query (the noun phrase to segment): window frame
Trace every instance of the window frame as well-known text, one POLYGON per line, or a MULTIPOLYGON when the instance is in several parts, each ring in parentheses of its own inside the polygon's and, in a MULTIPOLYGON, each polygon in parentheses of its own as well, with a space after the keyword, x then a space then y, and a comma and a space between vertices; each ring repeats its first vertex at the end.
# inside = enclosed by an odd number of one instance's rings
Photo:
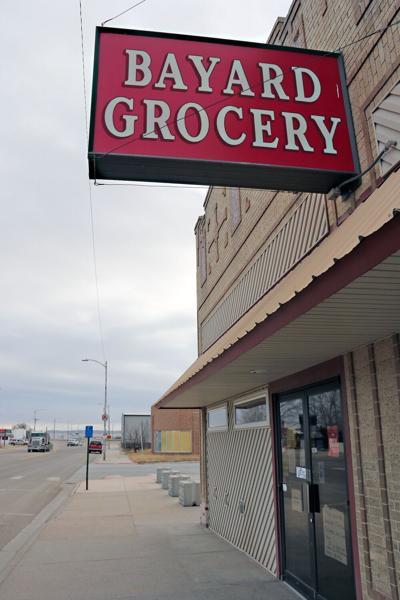
POLYGON ((254 394, 245 398, 241 398, 233 403, 233 428, 236 429, 259 428, 270 428, 270 416, 269 395, 267 389, 257 394, 254 394), (236 422, 236 407, 243 405, 256 400, 260 400, 264 399, 266 407, 266 417, 265 421, 254 421, 246 423, 240 423, 242 424, 236 422))
MULTIPOLYGON (((390 89, 383 94, 375 105, 370 106, 369 110, 370 118, 372 119, 372 123, 373 143, 371 143, 371 148, 373 145, 376 151, 376 156, 374 152, 374 159, 381 152, 382 148, 380 147, 377 132, 377 125, 380 124, 376 122, 374 116, 375 112, 379 110, 383 102, 387 99, 393 94, 393 90, 400 85, 400 79, 398 79, 394 85, 391 85, 390 89)), ((379 177, 383 179, 387 177, 395 170, 397 170, 400 161, 395 162, 391 167, 384 171, 382 167, 382 157, 377 164, 379 171, 379 177)), ((400 150, 399 143, 396 149, 400 150)))
POLYGON ((228 404, 229 403, 225 402, 224 403, 213 406, 207 408, 207 433, 209 432, 228 431, 229 427, 229 417, 228 404), (222 408, 226 409, 225 410, 226 416, 226 425, 222 426, 218 426, 210 427, 209 422, 209 413, 215 410, 221 409, 222 408))

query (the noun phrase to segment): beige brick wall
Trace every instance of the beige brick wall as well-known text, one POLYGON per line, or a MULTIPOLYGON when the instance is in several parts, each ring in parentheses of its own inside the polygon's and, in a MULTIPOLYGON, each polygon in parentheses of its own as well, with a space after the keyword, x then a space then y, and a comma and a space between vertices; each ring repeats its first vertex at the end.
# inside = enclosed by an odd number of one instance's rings
POLYGON ((400 587, 400 405, 399 336, 395 335, 367 347, 361 348, 346 357, 350 432, 351 436, 357 522, 357 526, 363 596, 366 600, 380 598, 397 598, 400 587))
MULTIPOLYGON (((205 204, 206 263, 207 279, 202 285, 199 274, 197 280, 198 304, 198 320, 200 325, 216 305, 226 294, 248 264, 273 233, 286 213, 302 200, 303 194, 241 189, 241 220, 236 230, 232 232, 229 192, 226 188, 214 188, 210 193, 205 204)), ((391 0, 365 0, 360 4, 359 0, 298 0, 293 3, 286 19, 279 19, 269 38, 270 43, 302 46, 330 51, 346 45, 376 30, 384 29, 388 24, 400 19, 400 2, 391 0)), ((400 27, 396 26, 385 30, 343 50, 361 168, 365 169, 372 161, 377 153, 371 117, 372 112, 400 78, 399 56, 400 40, 400 27)), ((340 226, 341 221, 379 184, 380 170, 378 165, 366 175, 357 191, 348 200, 327 201, 330 229, 340 226)))
POLYGON ((281 193, 279 202, 274 201, 277 192, 244 189, 240 190, 241 221, 233 232, 229 191, 225 193, 220 189, 213 191, 206 207, 206 217, 205 224, 206 228, 207 265, 207 280, 203 286, 198 288, 199 322, 203 321, 220 299, 225 295, 239 275, 274 231, 293 204, 298 204, 299 194, 294 194, 289 192, 281 193), (215 207, 220 215, 227 211, 227 218, 219 244, 219 260, 217 256, 215 242, 211 244, 215 237, 216 230, 215 219, 215 207), (210 228, 207 232, 208 221, 210 220, 210 228), (226 244, 225 232, 228 236, 226 244))

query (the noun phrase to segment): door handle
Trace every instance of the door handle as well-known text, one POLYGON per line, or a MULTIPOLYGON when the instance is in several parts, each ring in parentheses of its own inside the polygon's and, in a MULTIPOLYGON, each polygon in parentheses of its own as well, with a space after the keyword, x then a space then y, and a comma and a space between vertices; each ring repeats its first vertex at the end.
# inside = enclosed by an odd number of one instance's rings
POLYGON ((319 485, 317 484, 312 483, 310 484, 309 485, 309 512, 314 513, 320 513, 320 504, 319 489, 319 485))

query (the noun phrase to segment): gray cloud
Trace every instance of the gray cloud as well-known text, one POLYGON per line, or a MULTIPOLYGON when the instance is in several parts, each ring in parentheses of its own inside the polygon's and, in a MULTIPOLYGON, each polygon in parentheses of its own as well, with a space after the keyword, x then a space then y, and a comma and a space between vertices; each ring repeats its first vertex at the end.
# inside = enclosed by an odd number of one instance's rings
MULTIPOLYGON (((91 245, 78 2, 5 0, 2 4, 1 68, 0 77, 2 126, 0 150, 1 199, 0 274, 0 424, 32 419, 33 408, 41 408, 43 421, 99 421, 103 371, 97 365, 80 363, 84 355, 102 360, 99 341, 91 245)), ((121 412, 147 409, 196 356, 195 248, 193 226, 202 209, 205 190, 128 187, 103 187, 92 189, 102 318, 107 358, 110 363, 110 398, 116 423, 121 412)), ((285 12, 290 0, 283 1, 279 10, 264 0, 230 1, 228 12, 225 1, 151 0, 109 25, 264 41, 279 12, 285 12)), ((129 6, 129 1, 83 0, 88 95, 90 86, 95 25, 129 6)))

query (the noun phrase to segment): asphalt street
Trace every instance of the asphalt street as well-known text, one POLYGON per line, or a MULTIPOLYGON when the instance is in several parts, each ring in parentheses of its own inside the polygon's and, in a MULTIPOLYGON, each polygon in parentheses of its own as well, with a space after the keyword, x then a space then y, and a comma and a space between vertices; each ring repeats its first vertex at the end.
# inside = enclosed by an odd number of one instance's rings
POLYGON ((47 453, 28 453, 26 447, 8 447, 0 449, 0 549, 18 534, 57 494, 65 482, 85 463, 85 447, 66 447, 66 442, 56 442, 54 449, 47 453))
MULTIPOLYGON (((67 447, 65 442, 55 442, 55 448, 47 453, 28 453, 26 447, 8 447, 0 449, 0 550, 29 524, 38 513, 66 486, 73 486, 85 479, 86 451, 85 445, 80 447, 67 447)), ((90 479, 99 479, 111 477, 124 477, 141 476, 155 473, 158 464, 149 464, 139 465, 125 462, 117 463, 103 463, 99 455, 90 455, 90 479)), ((188 463, 166 463, 162 466, 170 466, 182 472, 198 477, 199 473, 199 463, 188 463)))

